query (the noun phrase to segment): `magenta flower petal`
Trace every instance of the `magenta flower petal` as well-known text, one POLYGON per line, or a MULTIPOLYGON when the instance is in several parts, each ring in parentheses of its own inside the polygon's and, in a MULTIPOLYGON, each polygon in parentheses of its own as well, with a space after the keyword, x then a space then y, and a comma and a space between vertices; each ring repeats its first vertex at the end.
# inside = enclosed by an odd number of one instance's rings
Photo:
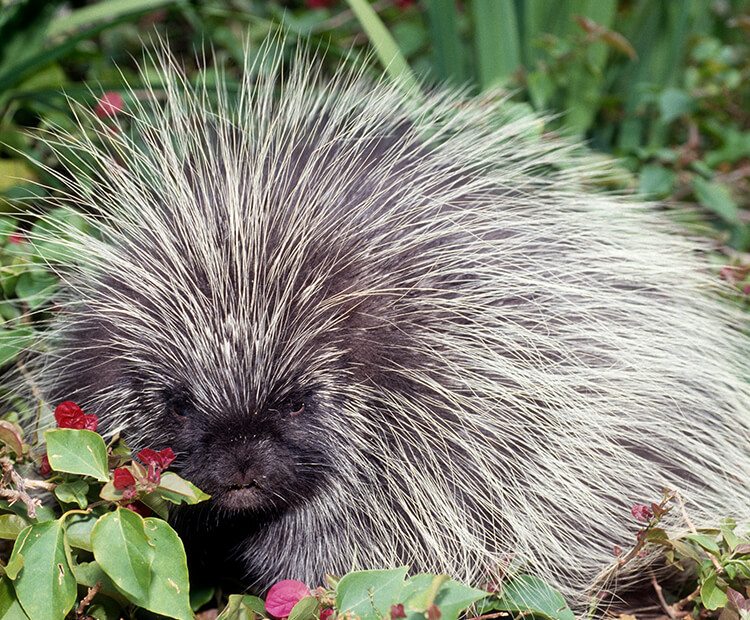
POLYGON ((113 484, 116 489, 120 490, 124 490, 136 484, 136 480, 130 471, 125 468, 118 468, 114 470, 113 477, 113 484))
POLYGON ((311 595, 310 591, 304 583, 294 580, 283 580, 272 586, 267 595, 265 604, 266 610, 269 614, 277 618, 284 618, 288 617, 296 603, 306 597, 311 595))

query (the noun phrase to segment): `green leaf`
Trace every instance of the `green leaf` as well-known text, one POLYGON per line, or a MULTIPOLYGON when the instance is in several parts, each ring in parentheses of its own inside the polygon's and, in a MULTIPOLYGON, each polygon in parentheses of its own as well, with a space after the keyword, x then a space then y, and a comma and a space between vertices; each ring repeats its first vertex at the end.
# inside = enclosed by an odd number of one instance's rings
POLYGON ((28 521, 19 515, 13 514, 4 514, 0 516, 0 538, 5 539, 15 540, 23 530, 30 525, 28 521))
POLYGON ((295 604, 288 617, 288 620, 317 620, 318 616, 319 602, 315 596, 306 596, 295 604))
POLYGON ((693 187, 697 199, 702 205, 716 214, 729 224, 740 224, 739 209, 731 194, 729 187, 721 183, 708 181, 700 177, 696 176, 693 180, 693 187))
POLYGON ((107 464, 106 446, 101 436, 91 430, 63 429, 46 430, 44 434, 47 444, 47 453, 51 468, 56 471, 85 475, 90 476, 100 481, 106 482, 110 479, 107 464))
POLYGON ((58 278, 48 272, 28 271, 20 275, 15 286, 15 293, 18 298, 26 303, 32 310, 37 309, 49 301, 52 297, 58 287, 58 278))
POLYGON ((155 491, 165 499, 176 504, 184 503, 191 504, 195 504, 210 498, 211 497, 203 492, 190 482, 171 472, 165 472, 161 477, 159 485, 155 491))
POLYGON ((91 540, 91 533, 101 514, 91 512, 87 514, 74 513, 68 516, 65 521, 65 530, 67 542, 71 547, 91 552, 93 548, 91 540))
POLYGON ((8 363, 12 361, 25 349, 33 344, 35 340, 35 335, 32 327, 22 325, 15 327, 4 327, 0 328, 0 366, 8 363))
POLYGON ((686 534, 685 538, 693 541, 705 550, 717 556, 721 553, 718 545, 715 540, 703 535, 697 534, 686 534))
POLYGON ((441 612, 440 620, 456 620, 463 611, 476 602, 489 596, 487 592, 473 588, 452 580, 445 575, 439 576, 424 574, 410 578, 401 594, 403 604, 407 612, 411 611, 418 612, 419 619, 424 618, 424 614, 429 606, 433 604, 437 606, 441 612))
POLYGON ((737 524, 733 521, 728 519, 727 521, 721 524, 720 528, 723 539, 729 550, 733 552, 744 541, 733 532, 737 524))
POLYGON ((257 602, 259 598, 247 595, 229 595, 227 606, 221 611, 216 620, 257 620, 257 616, 264 617, 269 617, 261 600, 260 602, 260 609, 258 609, 257 602))
POLYGON ((85 509, 88 504, 88 500, 86 496, 89 486, 87 482, 83 480, 76 480, 74 481, 60 484, 55 487, 54 493, 58 500, 63 503, 76 503, 81 509, 85 509))
POLYGON ((4 620, 29 620, 22 608, 17 598, 11 582, 6 576, 0 579, 0 617, 4 620))
MULTIPOLYGON (((16 229, 18 225, 18 221, 14 218, 6 216, 0 216, 0 244, 4 244, 8 238, 16 229)), ((3 173, 2 168, 0 168, 0 184, 2 183, 3 173)), ((0 160, 0 162, 5 162, 9 160, 0 160)), ((2 189, 2 185, 0 185, 0 189, 2 189)))
POLYGON ((504 584, 499 598, 499 602, 493 605, 494 609, 512 612, 528 612, 557 620, 575 620, 575 616, 568 606, 561 594, 556 591, 540 579, 527 575, 521 575, 513 578, 510 582, 504 584))
POLYGON ((390 606, 398 601, 405 585, 405 579, 408 567, 402 567, 390 570, 381 570, 361 571, 350 573, 342 578, 336 590, 335 603, 340 615, 350 612, 362 620, 381 620, 390 610, 390 606))
POLYGON ((93 528, 91 536, 94 558, 120 591, 137 603, 148 598, 151 576, 151 564, 154 559, 154 549, 146 532, 143 519, 134 512, 123 508, 119 508, 114 512, 109 513, 100 518, 93 528))
POLYGON ((33 524, 56 519, 57 516, 51 508, 43 505, 36 508, 36 517, 32 519, 28 515, 26 506, 20 503, 15 503, 11 506, 7 500, 0 500, 0 510, 2 510, 16 514, 26 519, 33 524))
POLYGON ((675 88, 667 88, 659 94, 658 103, 662 122, 668 123, 692 112, 695 108, 695 99, 691 94, 681 89, 675 88))
POLYGON ((154 549, 153 560, 151 564, 151 579, 147 598, 133 601, 152 612, 181 620, 192 620, 193 616, 190 604, 187 562, 183 546, 176 532, 162 519, 148 518, 144 520, 146 532, 154 549))
POLYGON ((192 588, 190 594, 190 604, 192 609, 196 611, 211 601, 215 594, 215 588, 211 587, 201 587, 197 588, 192 588))
POLYGON ((65 616, 75 603, 77 590, 75 577, 69 567, 65 552, 63 531, 61 521, 57 520, 31 526, 26 534, 19 536, 10 559, 21 554, 24 558, 24 566, 13 580, 15 592, 26 614, 35 620, 59 620, 65 616))
POLYGON ((726 606, 728 599, 727 594, 717 587, 717 575, 713 574, 704 581, 701 586, 700 595, 701 601, 705 608, 709 610, 715 610, 726 606))
POLYGON ((669 196, 672 192, 676 176, 673 171, 659 165, 646 165, 641 170, 639 184, 639 193, 648 198, 663 198, 669 196))

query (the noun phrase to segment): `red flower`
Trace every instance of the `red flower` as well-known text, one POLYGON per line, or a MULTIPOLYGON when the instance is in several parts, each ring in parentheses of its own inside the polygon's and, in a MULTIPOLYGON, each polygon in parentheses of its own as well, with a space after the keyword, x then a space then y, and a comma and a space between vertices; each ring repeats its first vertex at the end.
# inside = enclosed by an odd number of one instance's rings
POLYGON ((396 0, 396 4, 398 8, 403 10, 408 8, 416 4, 416 0, 396 0))
POLYGON ((47 456, 45 453, 42 457, 40 468, 40 474, 43 476, 47 476, 51 474, 52 470, 47 456))
POLYGON ((94 113, 100 118, 114 117, 125 109, 123 97, 117 92, 107 92, 100 97, 94 109, 94 113))
POLYGON ((319 619, 322 620, 327 620, 334 614, 334 610, 330 608, 326 608, 328 609, 323 609, 320 613, 319 619))
POLYGON ((265 605, 266 611, 271 615, 277 618, 284 618, 288 617, 296 603, 306 597, 311 595, 310 591, 304 583, 294 580, 283 580, 271 587, 266 598, 265 605))
POLYGON ((306 4, 307 8, 312 9, 316 9, 329 8, 335 4, 336 0, 306 0, 306 4))
POLYGON ((639 521, 644 522, 648 522, 653 516, 652 512, 647 506, 643 505, 636 505, 631 508, 631 512, 635 518, 639 521))
POLYGON ((148 465, 148 469, 146 478, 148 482, 158 485, 161 472, 173 462, 176 458, 171 448, 166 448, 157 453, 157 452, 151 449, 144 449, 137 454, 138 458, 148 465))
POLYGON ((139 459, 148 465, 154 465, 161 469, 165 469, 175 460, 176 456, 171 448, 166 448, 157 453, 157 452, 151 449, 143 449, 137 455, 139 459))
POLYGON ((20 234, 21 233, 15 232, 8 236, 7 240, 9 243, 18 244, 16 245, 21 244, 24 242, 24 237, 20 234))
POLYGON ((58 425, 60 428, 83 429, 95 431, 98 425, 98 419, 96 415, 86 415, 73 401, 65 401, 56 407, 54 415, 58 425))
POLYGON ((390 612, 391 620, 396 620, 407 617, 407 613, 406 615, 403 604, 399 604, 397 605, 391 605, 390 612))
POLYGON ((126 468, 116 468, 113 473, 113 483, 115 488, 119 490, 125 490, 136 485, 136 481, 131 471, 126 468))

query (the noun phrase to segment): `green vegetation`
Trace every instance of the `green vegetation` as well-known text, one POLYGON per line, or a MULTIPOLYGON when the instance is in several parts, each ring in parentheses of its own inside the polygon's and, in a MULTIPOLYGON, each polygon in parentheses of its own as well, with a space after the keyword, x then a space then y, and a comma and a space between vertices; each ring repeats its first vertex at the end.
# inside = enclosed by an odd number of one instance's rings
MULTIPOLYGON (((688 230, 709 237, 719 276, 732 287, 740 304, 750 300, 750 213, 750 3, 745 0, 684 0, 657 2, 650 0, 380 0, 110 0, 95 2, 52 0, 3 0, 0 15, 0 332, 0 365, 20 365, 36 345, 34 330, 54 312, 58 283, 50 268, 65 250, 64 238, 54 247, 30 243, 40 227, 84 226, 82 220, 68 209, 56 209, 41 222, 25 215, 28 201, 42 201, 62 189, 53 153, 38 137, 51 127, 78 131, 69 100, 92 109, 103 119, 127 110, 130 97, 145 95, 144 85, 159 89, 156 70, 147 55, 143 74, 135 67, 144 54, 158 54, 162 39, 185 64, 188 77, 198 79, 194 51, 202 49, 208 82, 221 70, 231 86, 248 56, 257 57, 269 33, 288 33, 282 44, 290 63, 296 46, 307 46, 326 58, 331 71, 339 62, 366 62, 350 50, 372 52, 368 70, 401 82, 413 94, 443 81, 477 94, 495 89, 515 104, 547 114, 544 130, 578 136, 596 150, 618 158, 621 166, 609 181, 613 188, 665 201, 667 211, 688 230)), ((191 618, 186 571, 168 611, 162 607, 165 566, 154 559, 156 550, 182 568, 185 559, 181 544, 165 521, 128 510, 121 494, 126 490, 163 518, 170 502, 200 500, 201 492, 169 472, 148 486, 148 466, 134 462, 85 427, 47 431, 52 477, 42 487, 53 493, 62 512, 43 507, 32 516, 25 503, 0 502, 0 538, 17 542, 0 567, 0 615, 4 618, 62 618, 100 581, 86 612, 97 618, 137 617, 136 607, 179 618, 191 618), (117 543, 126 546, 130 565, 121 564, 117 543), (125 467, 131 480, 112 473, 125 467), (78 463, 81 452, 96 455, 78 463), (38 595, 39 581, 50 587, 38 595), (34 569, 33 587, 26 577, 34 569)), ((443 620, 451 619, 486 595, 435 576, 405 577, 404 570, 350 574, 300 599, 288 616, 300 620, 348 613, 365 619, 435 618, 433 606, 438 604, 443 620)), ((705 613, 726 607, 736 617, 749 614, 750 544, 730 521, 717 532, 694 532, 680 541, 668 539, 657 523, 669 506, 667 500, 651 508, 642 535, 633 541, 634 557, 647 545, 657 545, 670 560, 695 570, 700 582, 677 605, 705 613)), ((560 597, 533 578, 513 573, 493 586, 500 593, 478 604, 482 614, 502 610, 568 620, 571 613, 560 597)), ((38 466, 43 453, 25 443, 11 413, 0 422, 0 459, 16 468, 38 466)), ((230 596, 220 619, 270 617, 263 603, 253 597, 230 596)), ((194 609, 214 599, 215 592, 196 592, 191 600, 194 609)), ((0 491, 19 492, 18 481, 5 476, 0 491)))

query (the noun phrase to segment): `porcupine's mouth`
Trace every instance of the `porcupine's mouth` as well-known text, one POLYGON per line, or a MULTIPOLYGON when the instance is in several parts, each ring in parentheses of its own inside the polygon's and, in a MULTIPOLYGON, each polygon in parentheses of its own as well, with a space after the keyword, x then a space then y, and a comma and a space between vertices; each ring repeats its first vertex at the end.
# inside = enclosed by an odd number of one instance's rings
POLYGON ((228 485, 222 488, 216 498, 221 505, 226 508, 232 510, 257 510, 266 506, 267 502, 263 490, 257 482, 254 481, 246 484, 240 484, 228 485))

